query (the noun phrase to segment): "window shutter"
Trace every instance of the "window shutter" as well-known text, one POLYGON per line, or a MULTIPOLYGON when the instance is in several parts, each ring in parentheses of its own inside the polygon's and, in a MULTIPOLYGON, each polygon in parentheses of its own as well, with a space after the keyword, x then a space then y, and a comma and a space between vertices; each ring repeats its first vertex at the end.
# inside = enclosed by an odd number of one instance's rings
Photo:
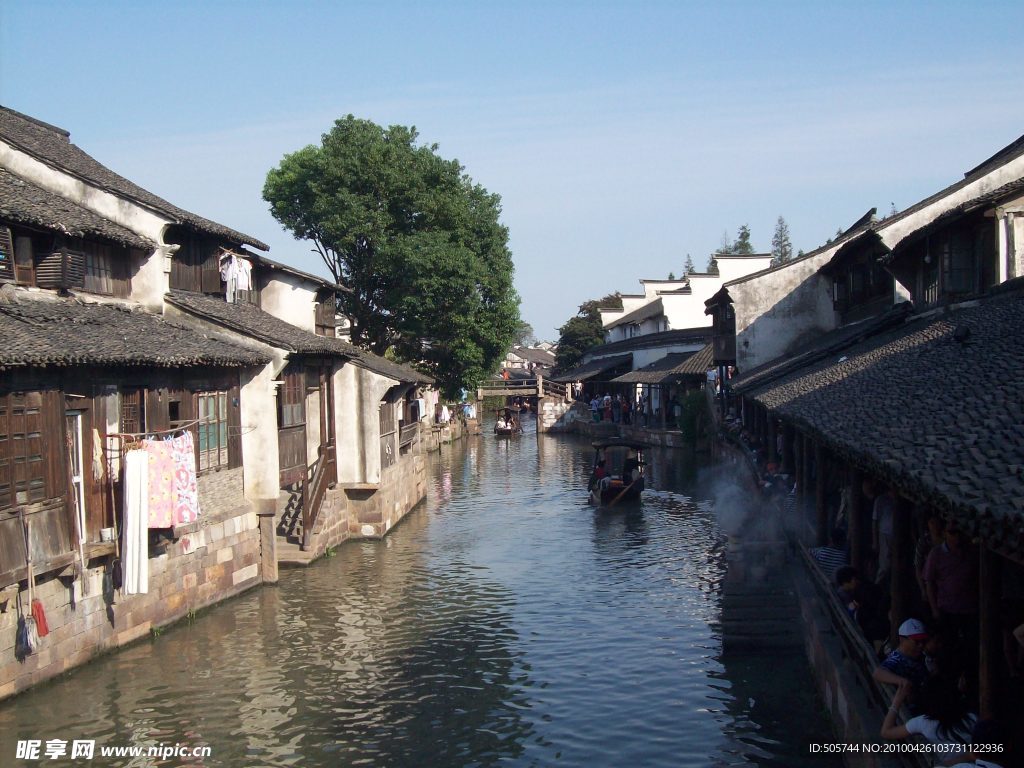
POLYGON ((85 266, 85 255, 80 252, 62 249, 52 253, 44 254, 39 260, 36 266, 36 283, 38 287, 54 289, 84 288, 85 266))
POLYGON ((14 280, 14 252, 12 235, 9 227, 0 227, 0 279, 7 280, 14 280))

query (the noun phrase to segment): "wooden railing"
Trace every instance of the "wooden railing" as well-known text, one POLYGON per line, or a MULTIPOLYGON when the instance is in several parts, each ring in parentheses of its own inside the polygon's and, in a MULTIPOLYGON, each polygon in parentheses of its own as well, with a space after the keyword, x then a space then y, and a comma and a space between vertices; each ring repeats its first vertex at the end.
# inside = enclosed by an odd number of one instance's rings
POLYGON ((326 491, 334 474, 336 460, 335 445, 320 446, 318 460, 307 472, 307 476, 302 485, 303 506, 302 511, 302 524, 303 528, 301 547, 304 551, 308 548, 313 529, 319 514, 326 491))
POLYGON ((567 392, 567 385, 563 383, 551 381, 550 379, 543 379, 543 389, 545 395, 557 395, 563 398, 566 398, 567 392))
POLYGON ((481 382, 480 388, 486 390, 532 389, 536 389, 537 383, 537 379, 520 379, 512 378, 508 379, 499 378, 495 379, 491 379, 481 382))

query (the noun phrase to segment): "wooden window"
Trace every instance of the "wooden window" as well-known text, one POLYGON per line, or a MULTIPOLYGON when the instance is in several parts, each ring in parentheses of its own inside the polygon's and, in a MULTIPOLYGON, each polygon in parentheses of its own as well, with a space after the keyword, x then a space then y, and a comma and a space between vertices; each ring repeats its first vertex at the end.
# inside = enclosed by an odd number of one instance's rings
POLYGON ((228 394, 225 390, 218 392, 201 392, 196 395, 198 466, 199 471, 229 467, 228 433, 228 394))
POLYGON ((46 479, 47 475, 43 436, 42 395, 38 392, 13 393, 0 397, 0 508, 4 509, 45 500, 47 496, 46 479))
POLYGON ((962 231, 955 231, 942 244, 942 263, 944 288, 945 292, 954 294, 969 293, 974 290, 974 282, 975 264, 972 240, 969 233, 962 231))
POLYGON ((317 302, 315 309, 315 331, 317 335, 332 337, 336 337, 336 301, 333 294, 317 302))
POLYGON ((120 431, 124 433, 142 433, 146 427, 144 407, 144 398, 142 389, 135 388, 122 391, 120 398, 120 431))
POLYGON ((381 463, 382 469, 392 466, 397 458, 397 450, 396 437, 397 427, 395 417, 395 405, 386 401, 381 403, 379 411, 381 463))
POLYGON ((114 291, 111 247, 97 244, 86 251, 85 260, 84 290, 89 292, 107 295, 112 295, 114 291))
POLYGON ((14 280, 14 247, 12 235, 10 228, 6 227, 0 227, 0 280, 14 280))
POLYGON ((301 366, 287 369, 283 376, 278 399, 279 407, 279 427, 283 428, 287 427, 298 426, 305 424, 305 397, 306 393, 305 384, 305 371, 301 366))

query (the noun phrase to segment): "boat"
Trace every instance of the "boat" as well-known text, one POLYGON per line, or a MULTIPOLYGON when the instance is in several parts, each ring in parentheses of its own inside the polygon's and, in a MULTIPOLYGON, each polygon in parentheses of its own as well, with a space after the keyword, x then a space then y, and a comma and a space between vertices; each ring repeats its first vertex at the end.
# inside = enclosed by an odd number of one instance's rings
POLYGON ((594 467, 588 486, 589 501, 596 506, 607 508, 629 502, 635 503, 640 501, 645 485, 643 452, 652 446, 646 443, 619 438, 613 438, 592 443, 595 450, 594 467))
POLYGON ((518 407, 511 406, 507 406, 496 410, 496 421, 494 429, 495 435, 501 437, 515 436, 523 433, 518 407))

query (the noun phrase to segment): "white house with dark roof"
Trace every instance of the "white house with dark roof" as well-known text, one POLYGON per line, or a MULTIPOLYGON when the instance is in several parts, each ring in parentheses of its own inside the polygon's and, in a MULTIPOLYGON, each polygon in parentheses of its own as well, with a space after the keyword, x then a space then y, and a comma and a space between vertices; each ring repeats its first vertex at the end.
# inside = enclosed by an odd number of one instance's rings
POLYGON ((300 562, 351 536, 381 536, 422 498, 424 464, 414 447, 424 409, 416 396, 430 378, 336 338, 335 295, 343 287, 271 260, 246 248, 267 249, 260 240, 174 206, 111 171, 72 144, 68 132, 0 106, 0 331, 9 342, 0 353, 0 492, 0 526, 0 630, 17 612, 1 610, 19 596, 30 554, 51 625, 61 634, 46 668, 22 667, 19 649, 0 645, 0 698, 211 603, 276 576, 278 543, 300 562), (101 536, 122 530, 121 477, 125 450, 150 438, 182 438, 189 435, 193 452, 197 518, 152 528, 141 558, 152 576, 152 589, 129 590, 116 601, 111 626, 87 626, 74 607, 105 600, 103 574, 117 545, 101 536), (281 533, 285 513, 298 528, 281 533), (71 600, 59 577, 68 577, 75 593, 71 600), (41 439, 21 439, 41 428, 41 439))
POLYGON ((965 173, 962 179, 890 217, 875 219, 874 208, 831 243, 780 266, 725 282, 736 308, 737 332, 737 363, 741 371, 758 367, 800 346, 808 339, 910 299, 913 287, 894 279, 885 266, 891 252, 905 249, 916 238, 920 248, 935 222, 970 212, 979 220, 969 243, 965 234, 946 244, 947 251, 929 253, 933 289, 961 278, 971 282, 955 289, 961 293, 999 283, 1024 273, 1024 218, 1019 185, 1024 173, 1024 136, 965 173))
POLYGON ((652 333, 710 326, 710 320, 704 313, 706 301, 727 282, 766 269, 771 263, 771 254, 752 254, 748 255, 716 254, 718 273, 693 272, 677 280, 640 280, 643 290, 642 294, 621 295, 622 309, 599 309, 607 341, 616 342, 652 333))

